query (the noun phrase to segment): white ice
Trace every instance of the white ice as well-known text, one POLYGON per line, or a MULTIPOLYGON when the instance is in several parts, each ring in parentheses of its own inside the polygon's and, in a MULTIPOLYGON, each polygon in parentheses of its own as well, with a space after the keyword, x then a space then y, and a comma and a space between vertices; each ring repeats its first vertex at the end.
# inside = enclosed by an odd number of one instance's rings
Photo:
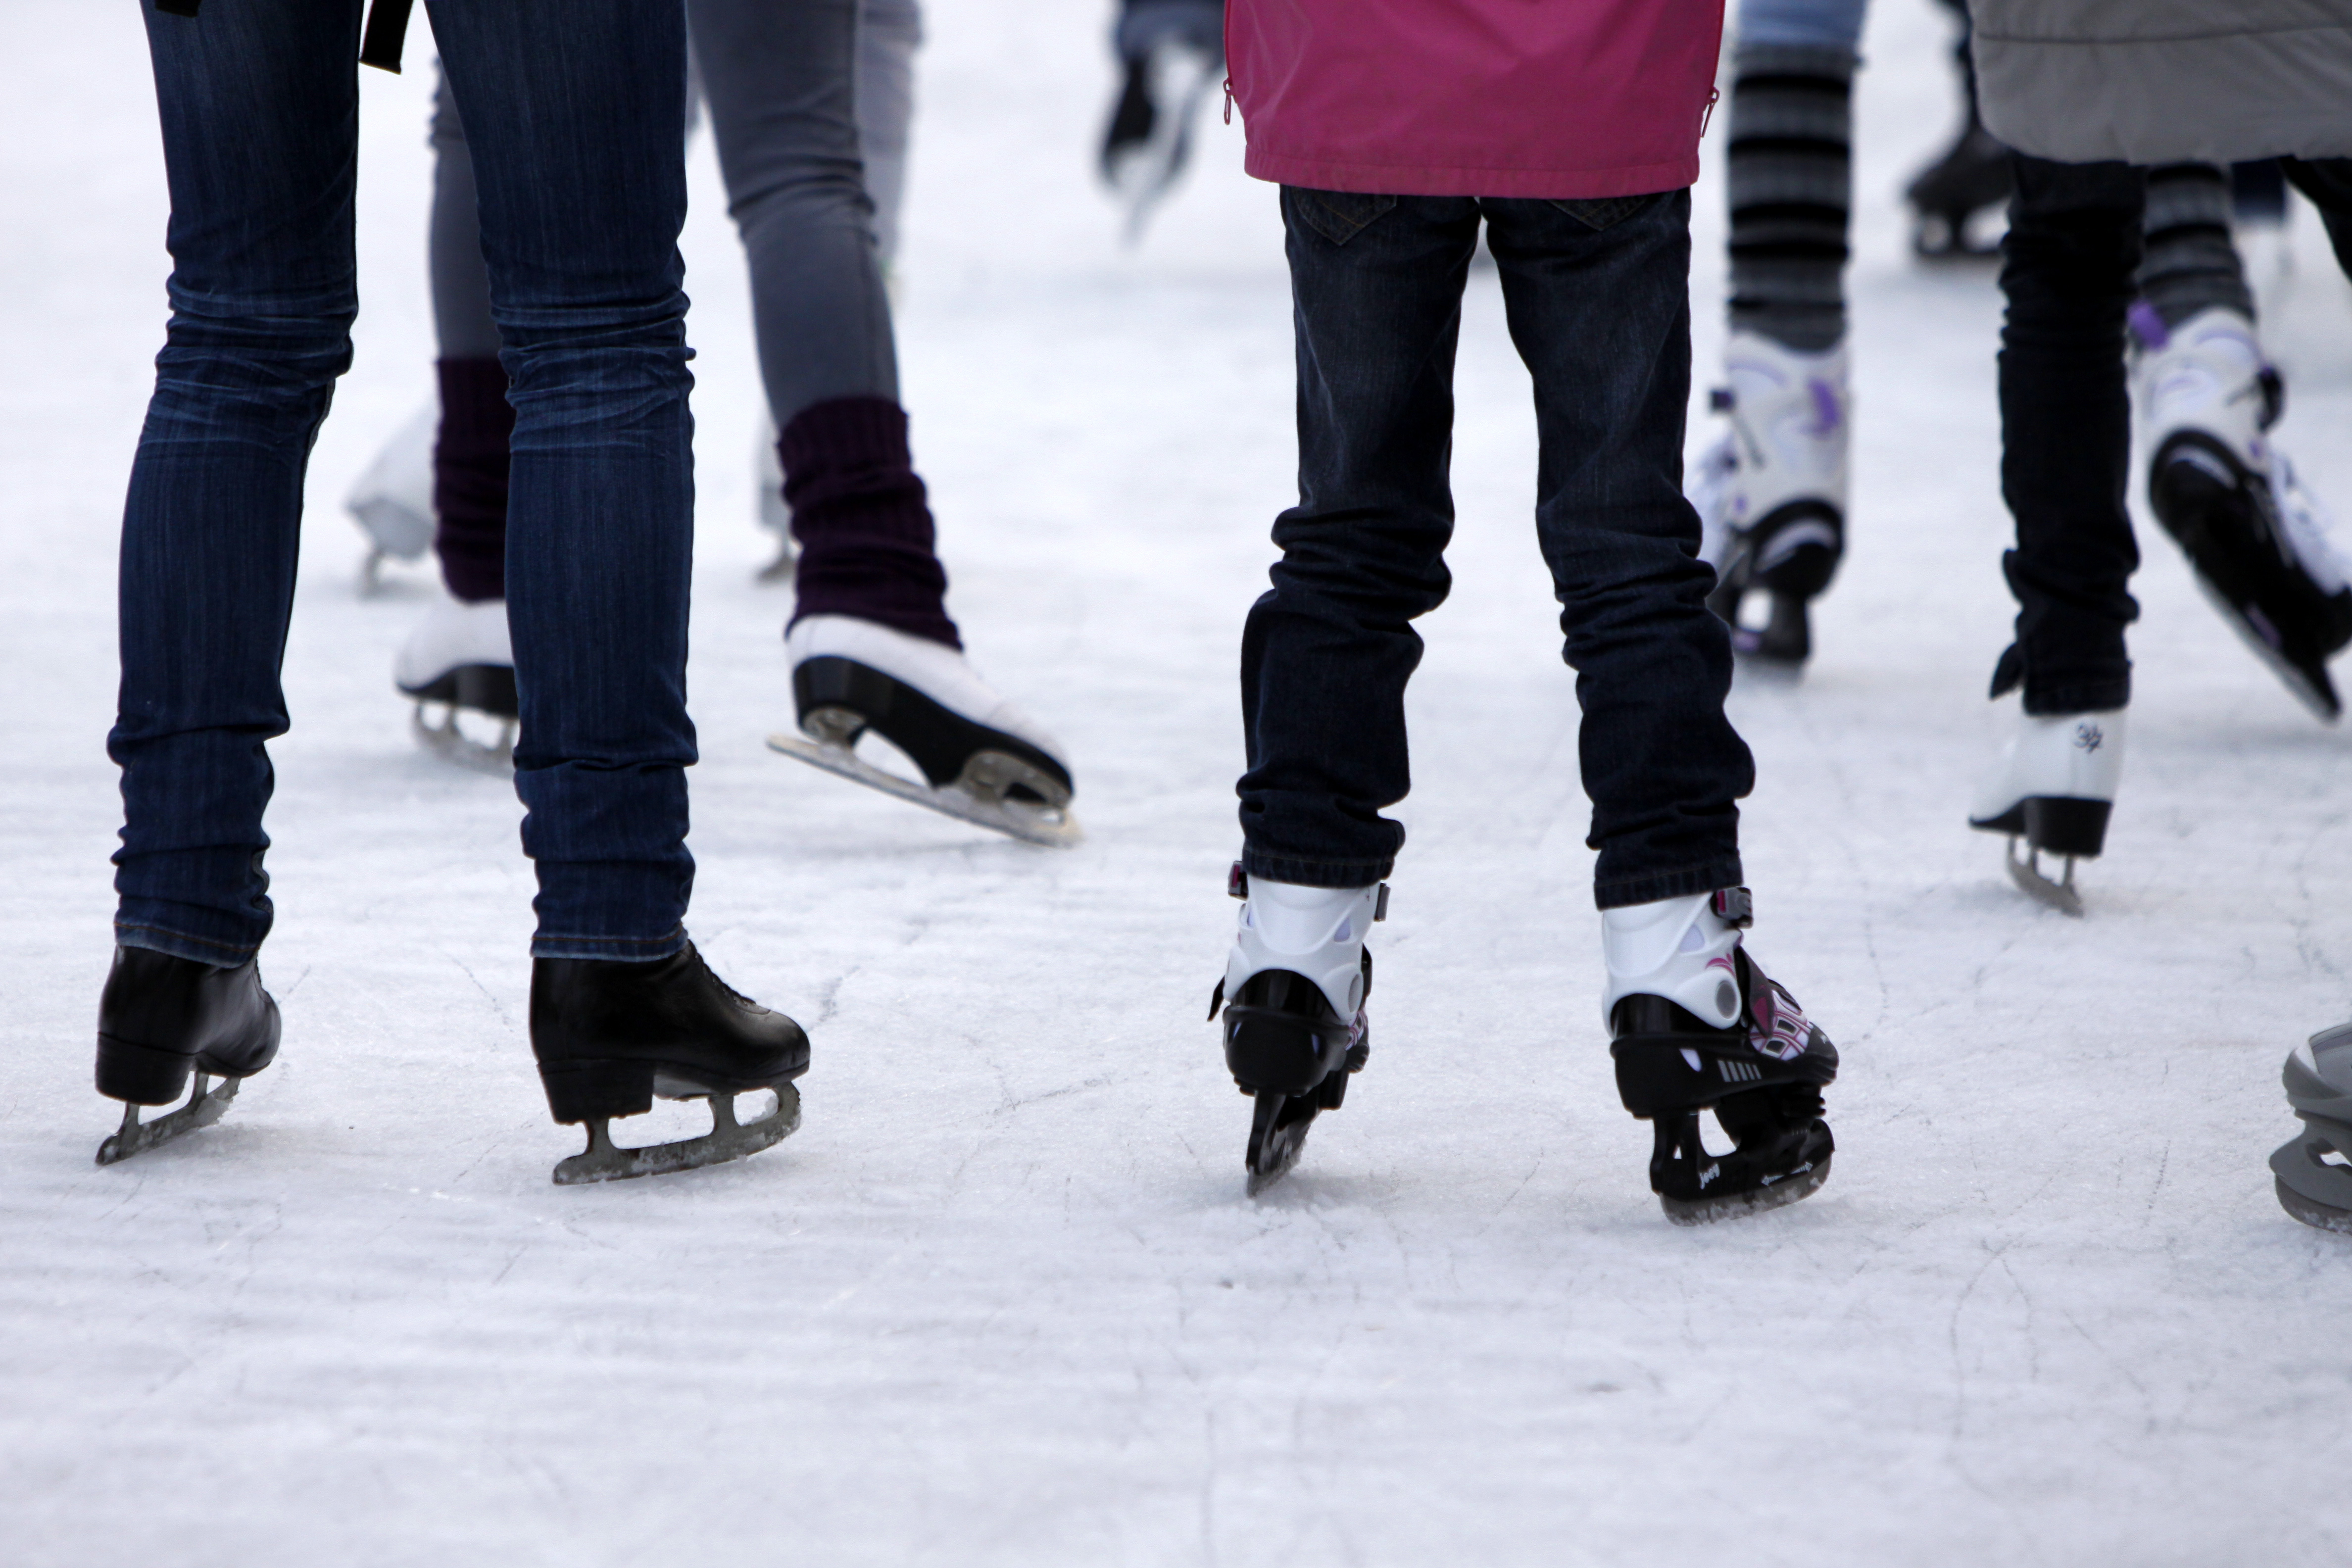
MULTIPOLYGON (((1204 122, 1194 175, 1132 255, 1090 172, 1110 84, 1105 0, 969 0, 929 7, 900 323, 908 398, 961 617, 981 668, 1072 747, 1087 843, 1064 854, 1006 842, 776 757, 761 742, 789 718, 779 591, 759 586, 749 454, 760 408, 740 259, 705 142, 688 234, 703 458, 694 639, 696 935, 727 977, 810 1026, 805 1130, 774 1151, 721 1169, 586 1190, 548 1182, 577 1135, 548 1121, 523 1033, 530 886, 509 787, 423 754, 388 675, 433 586, 422 568, 362 599, 344 488, 431 387, 423 250, 428 39, 365 89, 358 358, 317 449, 270 826, 285 1052, 216 1128, 118 1168, 90 1164, 116 1109, 90 1090, 91 1016, 110 951, 113 560, 121 492, 163 323, 164 191, 135 6, 0 2, 0 1559, 13 1564, 741 1563, 2339 1563, 2352 1556, 2347 1245, 2284 1216, 2263 1162, 2289 1131, 2278 1062, 2352 1002, 2352 804, 2346 736, 2315 724, 2199 600, 2170 542, 2147 527, 2131 771, 2079 922, 2024 900, 1961 816, 2002 721, 1982 689, 2006 634, 1990 273, 1914 264, 1895 193, 1953 123, 1941 12, 1883 0, 1862 79, 1854 331, 1860 410, 1853 547, 1803 683, 1735 693, 1761 778, 1744 821, 1759 951, 1842 1045, 1834 1177, 1796 1209, 1695 1233, 1667 1226, 1644 1184, 1647 1131, 1619 1109, 1595 1017, 1600 972, 1571 696, 1530 524, 1532 423, 1490 275, 1474 280, 1459 371, 1457 584, 1412 693, 1418 776, 1380 963, 1372 1063, 1287 1182, 1255 1204, 1241 1194, 1246 1117, 1202 1017, 1231 919, 1237 639, 1294 461, 1286 285, 1272 191, 1239 174, 1240 129, 1204 122)), ((2352 511, 2352 300, 2305 209, 2269 335, 2294 384, 2284 438, 2318 491, 2352 511)), ((1698 387, 1720 343, 1722 117, 1696 209, 1698 387)))

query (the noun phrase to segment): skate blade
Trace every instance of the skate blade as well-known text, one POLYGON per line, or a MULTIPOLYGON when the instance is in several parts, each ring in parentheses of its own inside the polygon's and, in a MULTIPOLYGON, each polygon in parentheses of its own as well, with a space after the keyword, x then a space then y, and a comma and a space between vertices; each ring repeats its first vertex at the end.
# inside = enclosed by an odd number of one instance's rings
POLYGON ((141 1107, 127 1102, 120 1130, 102 1142, 96 1155, 96 1164, 103 1166, 120 1162, 218 1121, 237 1092, 240 1079, 226 1079, 213 1090, 206 1074, 194 1074, 194 1092, 188 1102, 177 1110, 142 1125, 137 1117, 141 1107))
POLYGON ((1797 1203, 1820 1189, 1828 1177, 1833 1159, 1833 1153, 1757 1189, 1693 1201, 1659 1195, 1661 1205, 1669 1220, 1677 1226, 1693 1226, 1758 1215, 1797 1203))
POLYGON ((2282 1178, 2274 1177, 2274 1190, 2280 1205, 2288 1215, 2305 1225, 2336 1234, 2352 1236, 2352 1212, 2318 1202, 2297 1192, 2282 1178))
POLYGON ((552 1179, 556 1184, 579 1184, 674 1173, 740 1159, 773 1145, 798 1130, 801 1122, 801 1100, 796 1087, 787 1082, 772 1088, 778 1101, 771 1114, 748 1123, 739 1123, 734 1115, 732 1093, 714 1093, 708 1098, 713 1115, 713 1131, 697 1138, 634 1149, 623 1149, 612 1143, 607 1119, 590 1121, 588 1149, 562 1161, 553 1169, 552 1179))
POLYGON ((2317 679, 2290 661, 2264 637, 2253 624, 2200 573, 2191 572, 2199 589, 2224 622, 2307 710, 2325 723, 2337 723, 2342 707, 2323 668, 2317 679))
POLYGON ((1068 809, 983 796, 952 785, 940 788, 896 775, 864 761, 845 747, 818 742, 795 734, 770 735, 767 744, 774 751, 907 801, 1028 842, 1052 847, 1069 847, 1084 837, 1076 819, 1068 809))
POLYGON ((2010 837, 2006 861, 2008 871, 2013 882, 2029 896, 2072 917, 2082 918, 2086 911, 2073 881, 2074 858, 2067 856, 2062 881, 2053 881, 2042 873, 2038 864, 2039 851, 2029 850, 2029 859, 2018 857, 2018 837, 2010 837))
POLYGON ((464 733, 457 726, 457 706, 417 701, 412 715, 412 730, 420 744, 441 758, 463 767, 499 776, 511 775, 513 764, 512 753, 518 721, 499 717, 500 737, 497 742, 488 745, 464 733), (427 721, 427 706, 442 709, 440 723, 427 721))
POLYGON ((1284 1126, 1276 1122, 1290 1098, 1268 1093, 1255 1097, 1252 1132, 1246 1160, 1245 1195, 1255 1198, 1288 1173, 1298 1163, 1308 1131, 1316 1119, 1313 1113, 1284 1126))

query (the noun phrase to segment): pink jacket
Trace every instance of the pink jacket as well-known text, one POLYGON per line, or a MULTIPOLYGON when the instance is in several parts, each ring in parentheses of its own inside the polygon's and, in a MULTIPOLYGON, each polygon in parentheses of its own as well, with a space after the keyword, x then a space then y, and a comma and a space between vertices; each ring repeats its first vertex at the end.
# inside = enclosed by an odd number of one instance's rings
POLYGON ((1309 187, 1379 194, 1570 198, 1643 195, 1684 186, 1696 179, 1698 138, 1710 104, 1723 20, 1723 0, 1229 0, 1226 28, 1231 92, 1246 126, 1246 172, 1265 180, 1309 187))

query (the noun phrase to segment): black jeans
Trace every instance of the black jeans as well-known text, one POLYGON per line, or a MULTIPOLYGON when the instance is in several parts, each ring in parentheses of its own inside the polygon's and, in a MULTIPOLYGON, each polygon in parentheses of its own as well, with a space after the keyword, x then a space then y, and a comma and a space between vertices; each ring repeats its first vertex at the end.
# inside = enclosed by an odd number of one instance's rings
POLYGON ((2004 554, 2003 569, 2019 606, 2013 647, 2003 655, 1993 682, 1996 696, 2022 681, 2024 711, 2045 715, 2117 709, 2129 703, 2130 683, 2124 629, 2139 613, 2126 585, 2140 559, 2126 509, 2130 428, 2124 353, 2126 321, 2141 254, 2145 172, 2122 163, 2063 164, 2019 155, 2001 281, 2008 300, 1997 376, 2002 425, 2002 489, 2016 526, 2016 547, 2004 554))
POLYGON ((1736 802, 1753 786, 1752 757, 1722 712, 1733 668, 1727 629, 1704 606, 1715 577, 1698 559, 1699 521, 1681 492, 1681 457, 1689 381, 1688 192, 1581 202, 1369 195, 1285 188, 1282 196, 1293 282, 1298 368, 1299 503, 1277 518, 1273 537, 1284 553, 1245 623, 1241 677, 1249 770, 1239 782, 1246 870, 1280 880, 1328 887, 1362 886, 1388 876, 1405 832, 1381 814, 1411 787, 1402 697, 1423 646, 1409 622, 1442 604, 1450 587, 1452 377, 1464 285, 1482 217, 1499 268, 1512 337, 1533 376, 1540 445, 1536 529, 1561 605, 1566 660, 1578 670, 1582 778, 1591 803, 1597 900, 1603 909, 1709 890, 1740 881, 1736 802))

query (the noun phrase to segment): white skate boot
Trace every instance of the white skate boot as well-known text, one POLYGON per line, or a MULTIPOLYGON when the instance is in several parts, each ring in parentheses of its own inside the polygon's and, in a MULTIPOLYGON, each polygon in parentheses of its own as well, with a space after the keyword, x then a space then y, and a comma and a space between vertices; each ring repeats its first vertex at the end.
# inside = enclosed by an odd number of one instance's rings
POLYGON ((2352 638, 2352 592, 2346 566, 2328 537, 2328 517, 2265 436, 2281 410, 2283 385, 2265 360, 2251 321, 2234 310, 2215 306, 2168 331, 2151 309, 2133 311, 2134 386, 2151 509, 2187 554, 2201 589, 2240 635, 2303 702, 2329 722, 2340 716, 2341 703, 2325 664, 2352 638))
POLYGON ((395 685, 416 701, 412 725, 421 743, 451 761, 493 772, 509 771, 520 710, 506 608, 503 599, 471 603, 445 599, 436 605, 402 647, 395 662, 395 685), (465 732, 457 722, 462 711, 494 721, 496 738, 485 742, 465 732), (438 722, 428 720, 428 710, 439 710, 438 722))
POLYGON ((2007 868, 2019 887, 2034 898, 2077 917, 2084 911, 2073 880, 2075 859, 2099 857, 2123 765, 2127 710, 2120 710, 2045 717, 2021 713, 2019 730, 2004 746, 1999 765, 1979 791, 1969 819, 1972 829, 2008 835, 2007 868), (2040 869, 2039 856, 2045 852, 2064 858, 2062 879, 2053 882, 2040 869), (2025 858, 2017 854, 2021 838, 2028 847, 2025 858))
POLYGON ((1315 1115, 1341 1106, 1349 1075, 1362 1068, 1369 1053, 1365 1005, 1372 967, 1365 943, 1370 926, 1386 917, 1387 885, 1328 889, 1245 876, 1237 862, 1229 876, 1228 891, 1244 901, 1226 972, 1213 995, 1210 1018, 1223 1010, 1226 1062, 1243 1093, 1255 1100, 1246 1158, 1247 1191, 1254 1195, 1294 1166, 1315 1115))
POLYGON ((1748 890, 1737 888, 1602 911, 1607 981, 1601 1003, 1622 1099, 1629 1113, 1654 1123, 1651 1183, 1671 1221, 1689 1226, 1782 1206, 1809 1195, 1827 1179, 1834 1143, 1823 1116, 1821 1090, 1836 1079, 1838 1052, 1782 985, 1769 980, 1744 950, 1740 934, 1751 919, 1748 890), (1722 1156, 1706 1152, 1697 1118, 1709 1109, 1736 1147, 1722 1156))
POLYGON ((362 566, 362 593, 373 592, 387 557, 406 562, 420 560, 432 543, 436 529, 434 449, 439 426, 438 402, 425 406, 396 432, 356 481, 343 504, 370 539, 371 551, 362 566))
POLYGON ((1843 526, 1847 505, 1850 396, 1844 347, 1819 353, 1798 353, 1756 333, 1734 332, 1725 353, 1726 386, 1712 394, 1713 407, 1729 418, 1731 429, 1702 460, 1691 496, 1705 526, 1704 557, 1717 567, 1719 584, 1708 605, 1733 627, 1734 647, 1742 654, 1794 667, 1810 657, 1809 600, 1828 586, 1843 553, 1843 526), (1739 619, 1744 599, 1753 591, 1769 595, 1769 616, 1761 626, 1749 627, 1739 619))
POLYGON ((909 801, 1039 844, 1067 847, 1082 836, 1069 807, 1075 787, 1060 745, 1041 726, 988 686, 957 649, 854 616, 810 616, 793 625, 786 637, 800 735, 772 735, 771 748, 909 801), (870 731, 899 749, 922 773, 921 783, 885 771, 856 754, 856 743, 870 731))

